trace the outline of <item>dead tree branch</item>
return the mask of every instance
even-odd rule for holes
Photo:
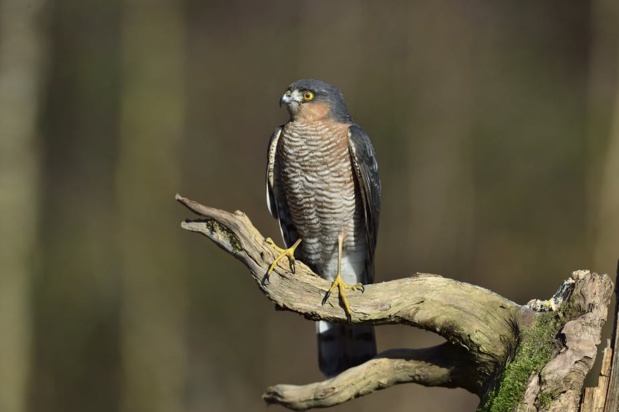
[[[277,403],[296,410],[332,406],[396,384],[412,382],[428,386],[461,387],[481,397],[481,409],[503,408],[502,402],[512,402],[509,409],[530,410],[553,410],[555,404],[565,412],[578,403],[583,381],[594,360],[612,289],[612,282],[604,275],[579,272],[566,281],[553,300],[521,306],[484,288],[434,275],[418,274],[407,278],[365,286],[365,292],[348,293],[353,315],[348,320],[335,295],[323,306],[322,301],[331,284],[314,274],[298,261],[294,275],[289,271],[288,262],[283,260],[266,280],[265,273],[277,253],[242,212],[231,213],[205,206],[177,195],[176,200],[201,217],[181,223],[184,229],[205,235],[245,265],[264,294],[279,307],[299,313],[308,319],[367,324],[400,324],[419,327],[442,335],[448,342],[435,347],[416,350],[399,349],[386,351],[369,361],[328,380],[303,386],[279,385],[269,388],[263,397],[267,403]],[[536,363],[530,361],[530,349],[537,358],[540,352],[548,355]]]

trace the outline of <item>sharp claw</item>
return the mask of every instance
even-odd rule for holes
[[[271,238],[266,238],[265,241],[268,244],[277,249],[280,254],[276,257],[269,267],[265,276],[266,278],[274,270],[276,265],[282,258],[287,257],[289,262],[290,269],[292,273],[295,273],[296,268],[295,263],[294,252],[297,247],[301,242],[301,239],[298,239],[290,248],[284,249],[280,248],[275,244]]]
[[[339,298],[343,306],[348,320],[351,320],[352,313],[345,293],[345,289],[355,290],[364,286],[360,284],[350,285],[346,284],[340,274],[337,274],[331,286],[325,295],[323,302],[323,306],[333,291],[338,290]]]
[[[330,289],[325,295],[322,301],[322,305],[324,306],[326,304],[331,293]]]

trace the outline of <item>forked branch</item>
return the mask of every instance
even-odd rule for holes
[[[336,296],[331,296],[323,306],[322,301],[330,286],[329,282],[317,276],[301,263],[297,261],[295,274],[290,273],[287,260],[282,260],[267,279],[265,275],[277,252],[255,228],[245,214],[238,212],[231,213],[202,205],[177,195],[176,200],[201,217],[181,223],[184,229],[205,235],[245,265],[264,294],[279,307],[299,313],[309,319],[366,324],[401,324],[418,327],[442,335],[448,342],[432,348],[413,350],[398,349],[384,352],[364,364],[346,371],[334,378],[317,383],[302,386],[280,385],[269,388],[263,397],[269,403],[276,403],[298,410],[335,405],[399,383],[413,382],[428,386],[461,387],[480,396],[483,404],[491,404],[496,398],[506,364],[518,357],[518,349],[526,339],[521,330],[533,327],[538,323],[541,313],[528,306],[520,306],[484,288],[434,275],[418,274],[407,278],[365,286],[365,291],[347,294],[353,312],[348,320]],[[607,307],[613,285],[605,276],[590,275],[597,288],[590,297],[587,288],[580,290],[589,306],[580,306],[569,315],[574,319],[592,312],[592,308]],[[563,298],[569,297],[579,281],[572,279],[561,293]],[[575,355],[595,359],[595,347],[579,354]],[[596,310],[594,322],[603,323],[605,311]],[[538,386],[533,403],[544,390]],[[561,304],[555,303],[541,304],[543,308]]]

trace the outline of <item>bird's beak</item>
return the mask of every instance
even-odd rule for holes
[[[280,106],[285,105],[290,115],[293,116],[300,110],[302,98],[301,93],[297,90],[287,90],[284,94],[280,99]]]
[[[292,94],[290,90],[287,90],[286,93],[284,93],[280,99],[279,103],[280,107],[284,104],[288,105],[289,104],[292,102]]]

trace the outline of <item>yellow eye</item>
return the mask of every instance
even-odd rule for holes
[[[303,94],[303,100],[307,102],[308,101],[310,101],[314,99],[314,93],[313,93],[310,91],[305,91]]]

